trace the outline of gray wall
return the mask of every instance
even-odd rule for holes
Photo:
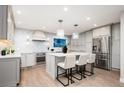
[[[93,34],[92,36],[92,31],[89,31],[81,33],[80,32],[79,39],[75,39],[75,40],[71,38],[71,43],[72,51],[77,51],[88,52],[92,52],[92,38]]]
[[[93,35],[92,31],[88,31],[87,33],[86,31],[86,52],[92,52],[92,41]]]
[[[0,39],[7,39],[7,6],[3,5],[0,5]]]
[[[120,69],[120,24],[114,24],[112,27],[112,68],[115,68]]]
[[[124,82],[124,10],[121,14],[120,23],[120,80],[123,84]]]

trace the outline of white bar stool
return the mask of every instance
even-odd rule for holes
[[[90,64],[91,68],[90,71],[85,70],[85,72],[88,72],[89,74],[84,73],[86,74],[84,75],[90,76],[94,74],[94,66],[96,55],[97,54],[90,54],[89,57],[88,61],[87,59],[87,64]]]
[[[86,54],[85,55],[81,55],[79,56],[79,60],[76,61],[76,64],[77,68],[76,69],[77,73],[81,75],[81,77],[79,78],[78,78],[73,75],[73,77],[79,80],[82,80],[82,76],[83,77],[86,78],[84,74],[84,70],[86,63],[87,65],[88,56],[90,55]],[[78,68],[79,66],[79,70]]]
[[[74,82],[72,79],[72,68],[75,67],[76,57],[75,55],[68,55],[65,57],[65,61],[63,62],[58,63],[57,66],[57,79],[62,85],[67,86],[69,85],[69,81],[70,79],[71,81],[71,83],[75,83]],[[59,73],[59,67],[65,70],[66,75],[68,80],[68,83],[66,84],[65,84],[59,79],[59,75],[62,75],[60,74]],[[70,75],[71,76],[71,80],[70,77]]]

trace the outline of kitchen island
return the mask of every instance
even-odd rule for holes
[[[7,87],[17,86],[18,83],[19,85],[20,79],[20,62],[21,64],[20,59],[20,55],[16,55],[12,54],[10,55],[0,56],[0,87],[9,86]]]
[[[89,54],[90,53],[78,52],[71,52],[69,53],[46,53],[46,71],[55,81],[57,74],[57,64],[60,62],[64,62],[65,57],[68,55],[74,55],[78,57],[78,56],[83,55]],[[60,71],[61,74],[63,71]]]

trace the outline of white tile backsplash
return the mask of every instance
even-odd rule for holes
[[[49,46],[48,42],[38,41],[32,41],[32,34],[35,32],[33,31],[28,30],[16,29],[15,38],[15,42],[14,47],[16,50],[17,55],[19,53],[20,54],[21,53],[25,53],[40,52],[44,52],[48,51],[48,46],[49,48],[48,44]],[[45,32],[45,36],[50,39],[50,45],[51,47],[52,39],[52,38],[56,36],[56,34],[50,33]],[[30,38],[27,38],[28,37]]]

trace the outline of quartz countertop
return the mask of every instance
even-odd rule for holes
[[[0,59],[7,58],[20,58],[22,56],[15,54],[9,54],[11,55],[6,55],[4,56],[0,55]]]
[[[84,55],[89,54],[91,53],[81,52],[72,52],[68,53],[46,53],[53,56],[58,56],[58,57],[70,55]]]

